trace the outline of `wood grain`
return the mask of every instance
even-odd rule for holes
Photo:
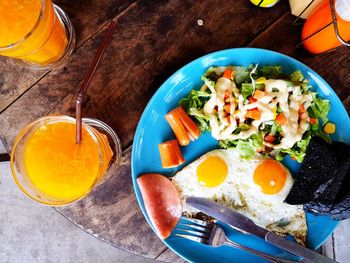
[[[350,219],[341,222],[341,224],[323,246],[323,254],[328,257],[332,258],[338,262],[343,263],[349,262],[350,254],[349,235],[348,237],[350,230]]]
[[[182,263],[186,262],[185,260],[178,256],[172,251],[170,249],[166,249],[160,256],[156,258],[156,260],[164,262],[178,263]]]
[[[128,7],[134,1],[130,0],[100,0],[96,1],[86,0],[79,0],[73,1],[65,0],[53,1],[60,6],[69,16],[74,26],[77,36],[77,48],[104,26],[111,19],[116,16]],[[1,69],[0,76],[0,112],[2,111],[20,96],[33,86],[33,85],[49,72],[46,70],[34,71],[21,66],[15,61],[9,58],[0,57],[0,65]]]
[[[88,91],[85,108],[85,116],[96,117],[106,122],[114,128],[120,136],[124,147],[131,143],[136,125],[147,102],[163,81],[177,69],[188,62],[200,56],[213,51],[236,46],[244,46],[287,11],[287,4],[278,5],[277,9],[267,11],[252,7],[247,1],[243,0],[231,2],[226,2],[214,9],[217,5],[215,0],[203,2],[179,1],[144,1],[129,9],[119,20],[114,38]],[[15,137],[21,127],[40,116],[50,113],[57,113],[74,115],[74,103],[76,87],[83,77],[101,38],[104,32],[100,32],[85,43],[72,57],[72,62],[64,68],[51,72],[1,114],[0,119],[2,124],[1,137],[4,141],[6,148],[10,150]],[[205,22],[203,26],[197,26],[197,19],[201,19]]]
[[[73,1],[69,0],[54,0],[54,3],[61,7],[69,16],[74,26],[76,32],[77,38],[77,45],[79,46],[92,36],[94,35],[105,25],[112,19],[121,13],[129,7],[133,3],[137,0],[77,0]]]
[[[62,207],[58,207],[55,209],[75,224],[96,237],[116,247],[132,252],[136,252],[142,255],[155,258],[166,248],[160,240],[153,232],[145,220],[139,209],[133,189],[130,173],[130,163],[131,147],[123,152],[121,163],[118,169],[112,169],[113,176],[106,182],[98,187],[85,198],[71,205]]]

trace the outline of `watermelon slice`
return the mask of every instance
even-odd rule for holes
[[[180,197],[173,183],[167,178],[159,174],[144,174],[137,178],[138,184],[140,188],[146,210],[149,217],[160,238],[165,239],[170,236],[171,233],[177,224],[181,216],[182,212],[182,208],[181,204]]]

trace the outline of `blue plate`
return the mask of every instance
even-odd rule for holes
[[[158,144],[164,141],[175,138],[173,133],[164,116],[168,112],[177,106],[180,99],[188,95],[191,89],[197,89],[202,86],[201,75],[211,66],[240,65],[246,66],[257,63],[261,65],[281,65],[287,74],[300,69],[305,77],[310,80],[311,85],[318,92],[320,97],[328,99],[331,105],[329,120],[336,124],[337,132],[332,136],[333,140],[350,143],[350,124],[349,117],[341,102],[333,90],[320,76],[307,66],[292,58],[282,54],[267,50],[251,48],[238,48],[225,50],[209,54],[193,61],[180,69],[168,79],[163,84],[151,99],[144,111],[137,128],[133,144],[132,159],[132,178],[137,199],[140,207],[146,219],[150,225],[154,229],[145,210],[144,204],[136,180],[141,174],[154,172],[169,176],[173,175],[184,166],[210,150],[218,148],[217,141],[208,133],[201,135],[199,139],[182,148],[183,155],[186,160],[185,164],[174,169],[162,169],[158,148]],[[210,247],[171,235],[164,243],[176,253],[185,259],[192,262],[264,262],[262,259],[240,250],[225,246],[217,248]],[[317,216],[307,213],[308,232],[308,248],[316,249],[324,242],[335,229],[338,223],[327,216]],[[227,227],[229,237],[252,248],[276,255],[284,256],[286,254],[256,237],[241,234]],[[293,171],[297,171],[298,167],[297,163],[289,159],[284,162]]]

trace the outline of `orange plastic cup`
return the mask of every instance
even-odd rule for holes
[[[339,41],[334,28],[332,16],[331,6],[329,1],[325,1],[315,9],[311,15],[306,21],[303,27],[302,32],[302,37],[304,48],[313,54],[319,54],[333,49],[338,47],[342,45],[343,43]],[[349,1],[347,0],[337,0],[335,6],[337,25],[339,32],[339,34],[344,41],[350,41],[350,14],[349,9],[345,8],[347,4],[342,6],[338,3]],[[342,7],[340,10],[337,10],[338,5]],[[338,13],[338,11],[344,12],[342,14]]]
[[[0,15],[1,19],[0,28],[0,55],[17,58],[33,68],[51,68],[62,63],[67,56],[72,52],[75,44],[75,33],[72,25],[67,15],[57,6],[52,4],[51,0],[0,0]]]

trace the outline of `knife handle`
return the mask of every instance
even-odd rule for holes
[[[3,153],[5,154],[0,154],[0,162],[5,162],[10,161],[10,155],[6,153],[7,154]]]
[[[268,232],[265,236],[265,240],[269,243],[274,245],[295,255],[300,256],[304,258],[304,262],[326,263],[334,263],[337,261],[335,261],[313,251],[314,250],[308,249],[294,242],[288,240],[278,235],[271,232]]]

